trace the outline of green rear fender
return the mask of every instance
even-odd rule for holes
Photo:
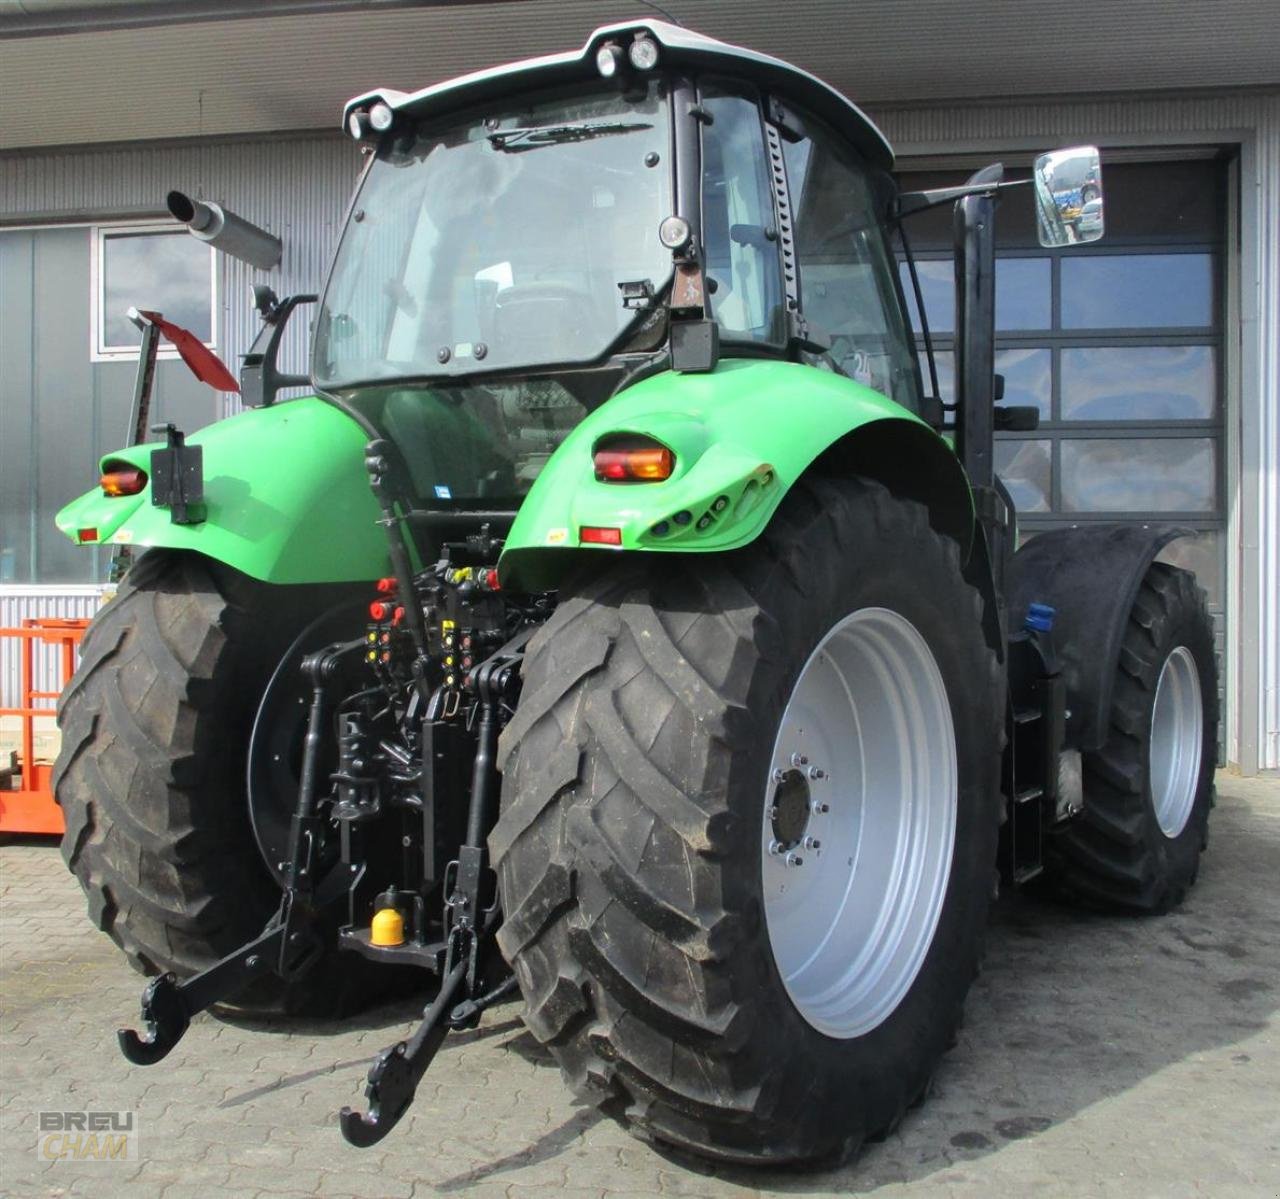
[[[206,519],[194,525],[173,524],[169,509],[151,504],[150,482],[138,496],[107,498],[96,488],[68,504],[56,517],[57,526],[74,541],[193,550],[228,564],[256,579],[281,584],[370,580],[389,573],[385,534],[377,524],[379,514],[364,467],[365,433],[336,407],[313,396],[249,410],[192,434],[187,443],[202,445]],[[123,461],[149,472],[151,451],[160,443],[133,447],[106,455],[102,463]]]
[[[846,377],[803,364],[766,360],[727,360],[707,374],[664,373],[639,382],[601,406],[571,432],[537,478],[514,523],[499,565],[503,585],[532,590],[550,589],[581,554],[627,550],[660,553],[702,553],[736,549],[749,543],[763,531],[787,491],[807,470],[870,475],[929,505],[967,549],[972,519],[971,497],[961,468],[949,446],[923,421],[885,396]],[[672,449],[676,461],[672,477],[660,483],[606,483],[594,479],[593,448],[605,436],[618,433],[644,434]],[[583,543],[582,529],[607,529],[616,546]]]

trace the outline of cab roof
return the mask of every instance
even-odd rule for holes
[[[381,87],[351,99],[343,110],[344,129],[351,113],[383,101],[395,111],[418,117],[439,115],[511,94],[515,75],[520,75],[519,87],[542,88],[600,78],[596,66],[596,52],[605,41],[629,39],[646,32],[660,47],[659,66],[718,71],[749,80],[809,109],[845,135],[872,165],[888,170],[893,166],[893,151],[883,134],[853,102],[817,77],[779,59],[658,20],[643,19],[596,28],[580,50],[526,59],[464,75],[409,94]]]

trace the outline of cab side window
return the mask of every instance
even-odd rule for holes
[[[855,151],[807,116],[803,124],[807,135],[797,141],[783,140],[783,152],[794,223],[802,308],[808,321],[831,342],[830,359],[836,370],[884,394],[913,411],[920,411],[919,376],[898,297],[895,270],[868,171]]]
[[[751,341],[781,346],[786,337],[780,260],[761,116],[758,99],[732,86],[708,81],[702,84],[700,100],[711,121],[702,128],[703,195],[702,210],[710,309],[725,341]]]

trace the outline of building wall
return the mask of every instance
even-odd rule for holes
[[[265,272],[219,255],[220,353],[234,374],[260,323],[251,306],[251,283],[268,283],[279,295],[320,291],[362,159],[351,140],[335,133],[70,149],[0,154],[0,224],[73,222],[87,219],[168,218],[165,195],[174,188],[196,198],[215,200],[281,238],[285,249],[279,267]],[[310,309],[301,309],[286,339],[284,365],[303,369]],[[226,396],[223,411],[230,412],[239,407],[233,397]]]
[[[1280,506],[1280,300],[1280,93],[1274,91],[1139,99],[1076,97],[1064,100],[885,106],[872,111],[906,163],[990,151],[1024,152],[1090,140],[1112,148],[1162,147],[1176,155],[1178,145],[1239,145],[1239,204],[1235,230],[1240,248],[1230,267],[1228,329],[1239,329],[1239,341],[1228,347],[1228,490],[1230,501],[1227,618],[1234,639],[1227,655],[1227,758],[1247,771],[1280,769]],[[164,195],[172,188],[221,202],[283,238],[285,257],[277,270],[263,273],[226,259],[221,263],[222,354],[234,371],[257,326],[249,301],[249,283],[268,282],[279,294],[320,289],[361,160],[353,145],[338,135],[306,135],[0,154],[0,224],[164,215]],[[306,331],[301,319],[292,330],[285,365],[302,365]],[[228,395],[222,408],[233,412],[237,401]]]

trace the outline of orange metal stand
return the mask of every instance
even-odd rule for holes
[[[35,721],[37,717],[52,715],[53,706],[36,707],[36,700],[56,700],[59,693],[34,690],[34,652],[37,644],[60,646],[60,686],[64,687],[74,673],[77,648],[90,621],[83,619],[31,618],[23,621],[21,628],[0,628],[0,636],[21,639],[21,706],[0,708],[0,716],[18,716],[21,720],[21,764],[18,790],[9,790],[0,785],[0,832],[61,834],[65,827],[62,811],[54,801],[50,788],[51,765],[35,761]]]

